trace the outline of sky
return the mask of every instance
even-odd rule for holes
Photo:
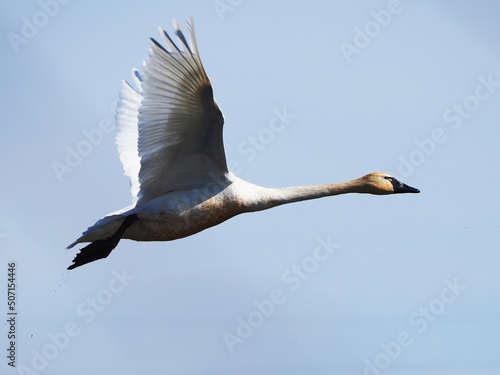
[[[0,3],[1,110],[0,165],[3,177],[0,199],[0,337],[2,374],[349,374],[430,374],[498,374],[500,370],[500,252],[500,206],[498,198],[500,155],[500,31],[498,2],[368,1],[269,1],[221,0],[195,1],[98,1],[44,0]],[[346,195],[288,205],[262,212],[242,215],[188,238],[169,242],[121,242],[109,257],[72,271],[65,271],[78,249],[65,250],[84,230],[106,214],[131,204],[129,182],[123,171],[115,146],[114,111],[122,80],[129,80],[132,67],[140,68],[159,25],[171,33],[174,17],[184,26],[188,16],[194,17],[199,52],[225,118],[224,141],[230,168],[237,176],[259,185],[273,187],[344,182],[375,171],[386,172],[421,190],[420,194],[386,196]]]

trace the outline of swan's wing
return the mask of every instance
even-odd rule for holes
[[[179,40],[179,49],[164,30],[160,29],[163,41],[168,46],[167,50],[152,38],[149,56],[144,63],[142,78],[136,74],[140,88],[136,91],[129,85],[123,87],[118,115],[119,124],[117,139],[119,152],[126,173],[131,179],[132,194],[137,197],[140,204],[171,191],[203,187],[217,180],[219,175],[228,173],[222,139],[223,116],[213,97],[211,84],[205,72],[198,54],[192,21],[189,20],[190,41],[189,45],[180,28],[178,22],[174,21],[175,32]],[[137,118],[138,131],[134,134],[133,119]],[[138,136],[138,141],[135,147],[133,139]]]
[[[138,150],[138,139],[139,135],[138,128],[138,115],[142,97],[140,93],[141,90],[142,80],[137,70],[133,70],[132,74],[135,85],[133,86],[126,82],[122,82],[122,89],[120,93],[120,99],[118,103],[116,115],[117,130],[116,141],[120,158],[126,174],[130,179],[132,196],[134,205],[137,201],[140,188],[139,178],[140,160]]]

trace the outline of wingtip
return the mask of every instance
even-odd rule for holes
[[[132,78],[139,87],[142,82],[142,78],[138,70],[139,69],[133,68],[131,72]]]
[[[172,21],[172,23],[173,27],[176,32],[181,28],[180,24],[178,20],[174,18]]]
[[[177,37],[181,43],[181,48],[184,52],[189,53],[187,52],[192,53],[191,47],[189,45],[182,31],[181,25],[180,24],[177,19],[173,19],[173,26],[174,32]],[[188,22],[188,29],[189,27],[189,20]]]
[[[189,16],[186,21],[188,28],[191,32],[194,32],[194,20],[193,16]]]

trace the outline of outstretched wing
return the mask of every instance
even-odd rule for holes
[[[120,158],[126,174],[130,179],[131,185],[131,191],[134,205],[137,201],[140,189],[139,177],[140,165],[140,160],[138,150],[138,139],[139,135],[138,126],[138,118],[142,97],[140,93],[142,84],[141,77],[135,68],[132,73],[134,85],[133,86],[127,82],[123,81],[116,113],[117,133],[116,138],[116,142]]]
[[[190,44],[185,38],[177,21],[174,21],[174,29],[179,41],[180,49],[164,30],[160,29],[161,36],[168,50],[152,38],[149,56],[144,63],[142,76],[135,72],[137,90],[126,83],[122,89],[117,116],[118,130],[117,139],[118,149],[126,174],[130,177],[132,194],[138,205],[171,191],[204,187],[220,175],[228,172],[225,158],[222,133],[223,123],[223,116],[213,97],[212,87],[200,60],[195,38],[192,19],[187,22],[190,33]]]

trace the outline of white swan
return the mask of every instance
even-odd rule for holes
[[[179,40],[180,49],[164,30],[159,29],[167,50],[152,38],[149,56],[145,61],[142,75],[133,70],[134,87],[124,81],[117,110],[117,133],[116,142],[125,173],[131,179],[132,206],[106,216],[90,228],[68,248],[84,242],[93,242],[80,250],[68,270],[98,259],[107,257],[122,238],[140,241],[168,241],[188,236],[220,223],[238,214],[266,209],[287,203],[347,193],[364,193],[380,195],[398,193],[418,193],[419,190],[406,185],[387,174],[376,172],[349,182],[324,185],[281,188],[264,188],[239,179],[228,170],[223,145],[223,116],[213,96],[212,88],[201,62],[196,43],[192,19],[188,19],[190,44],[185,38],[176,20],[173,27]]]

